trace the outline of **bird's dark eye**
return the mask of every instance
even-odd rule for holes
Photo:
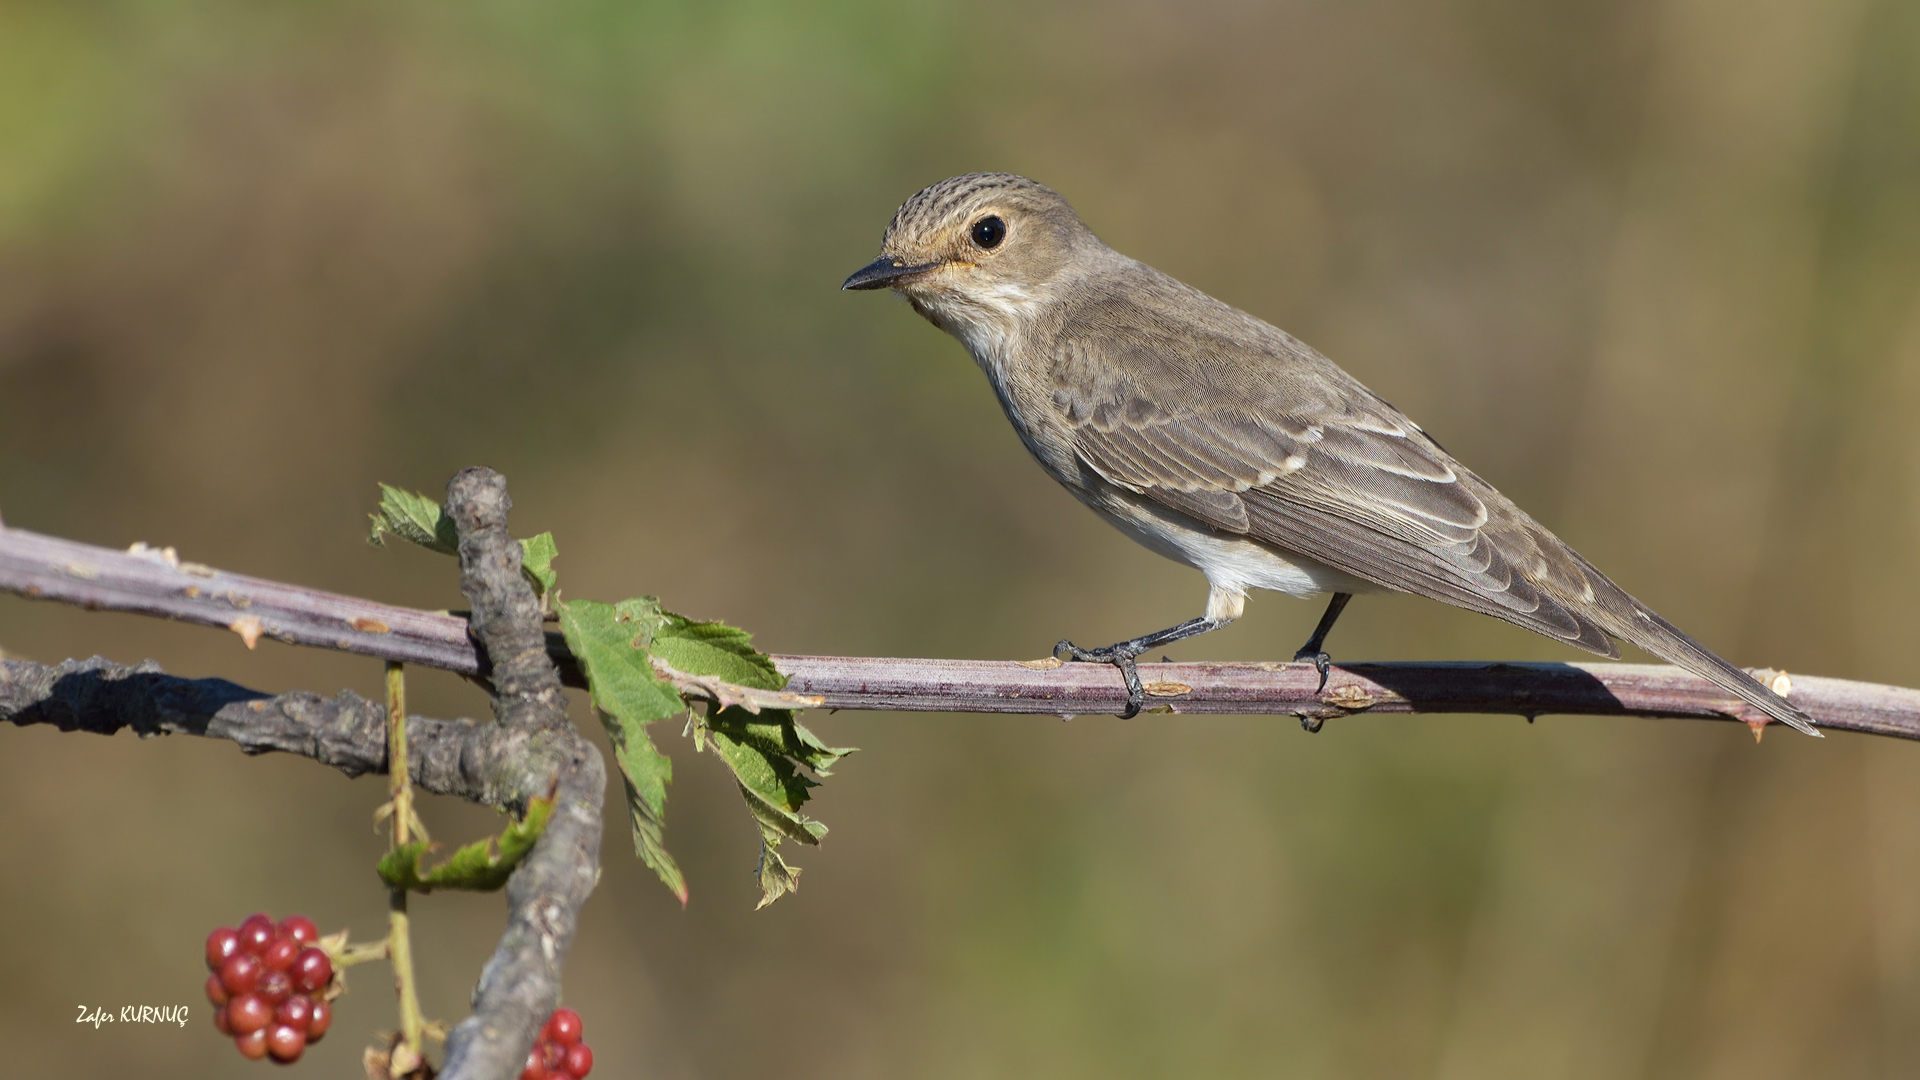
[[[972,241],[980,248],[990,250],[996,247],[1004,240],[1006,233],[1006,225],[999,216],[987,216],[974,223],[970,231]]]

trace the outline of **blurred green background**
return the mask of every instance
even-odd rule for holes
[[[555,531],[572,596],[657,594],[678,611],[745,624],[769,651],[1018,658],[1167,625],[1199,611],[1201,577],[1136,548],[1057,490],[1028,459],[963,351],[896,301],[835,292],[912,191],[963,170],[1014,169],[1057,187],[1114,246],[1287,328],[1337,359],[1658,610],[1741,664],[1920,685],[1920,7],[1909,0],[1505,0],[1122,3],[88,2],[0,3],[0,506],[9,525],[105,544],[176,544],[186,559],[399,603],[459,606],[451,562],[361,542],[379,480],[436,492],[459,466],[484,462],[510,477],[517,532]],[[1893,1078],[1920,1074],[1920,749],[1880,739],[1752,737],[1739,725],[1563,718],[1356,718],[1309,737],[1287,718],[1038,719],[840,713],[808,720],[829,742],[862,746],[813,804],[833,830],[793,898],[753,914],[755,834],[720,768],[662,725],[678,767],[667,832],[694,891],[684,912],[632,857],[616,811],[566,983],[607,1077]],[[258,908],[379,934],[377,782],[185,737],[145,743],[8,728],[0,742],[0,1034],[12,1076],[258,1077],[204,1022],[201,936]],[[378,690],[377,663],[0,596],[0,649],[44,661],[97,653],[270,689]],[[1578,658],[1518,629],[1418,600],[1360,601],[1332,638],[1336,658]],[[416,904],[428,1012],[456,1021],[501,922],[499,897],[432,896]],[[1178,659],[1284,658],[1306,636],[1320,606],[1266,596],[1236,626],[1171,650]],[[352,1076],[367,1033],[394,1022],[385,974],[364,968],[304,1074]],[[187,1003],[201,1012],[190,1029],[77,1026],[76,1007]],[[412,698],[423,714],[485,716],[485,699],[451,677],[419,673]],[[424,814],[443,838],[494,829],[489,812],[429,799]]]

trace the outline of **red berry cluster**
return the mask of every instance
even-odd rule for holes
[[[578,1013],[562,1007],[553,1013],[542,1029],[539,1040],[530,1053],[519,1080],[580,1080],[588,1075],[593,1065],[593,1052],[582,1041],[583,1023]]]
[[[242,922],[238,929],[223,927],[211,932],[206,943],[206,962],[212,972],[206,983],[206,996],[215,1007],[214,1024],[224,1034],[232,1036],[241,1056],[255,1061],[270,1054],[277,1062],[290,1063],[298,1059],[307,1044],[319,1041],[330,1025],[333,1010],[325,995],[334,975],[329,955],[315,945],[319,937],[316,925],[304,916],[290,916],[277,925],[264,914],[254,914]]]

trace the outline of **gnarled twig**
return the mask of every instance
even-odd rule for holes
[[[463,592],[474,607],[470,625],[491,659],[495,713],[508,741],[519,740],[523,757],[515,772],[524,780],[545,776],[517,792],[522,800],[554,791],[557,803],[542,836],[508,881],[508,927],[481,974],[470,1015],[449,1034],[443,1077],[506,1079],[518,1075],[544,1021],[560,1002],[560,969],[577,928],[578,913],[596,883],[606,774],[600,754],[569,723],[560,678],[544,647],[539,603],[521,572],[521,549],[507,534],[506,518],[510,505],[503,477],[488,469],[466,469],[449,484],[448,510],[459,532]]]

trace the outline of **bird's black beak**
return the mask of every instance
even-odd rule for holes
[[[842,285],[842,290],[868,290],[889,287],[907,278],[939,267],[938,261],[916,265],[905,265],[892,257],[882,256],[854,273]]]

